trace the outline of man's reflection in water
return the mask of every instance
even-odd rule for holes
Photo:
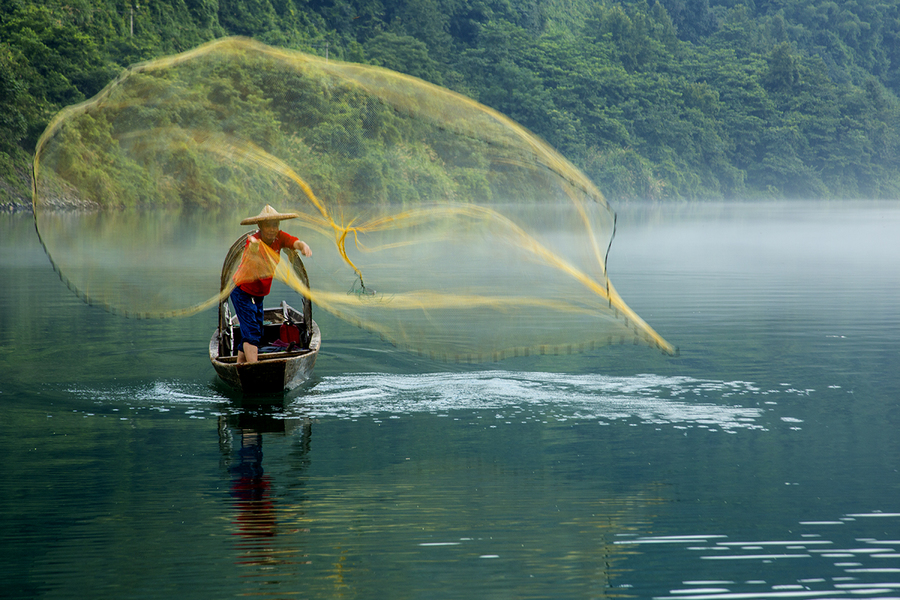
[[[263,434],[285,435],[287,428],[285,420],[275,416],[240,413],[239,414],[219,417],[219,441],[224,463],[231,477],[230,494],[236,514],[232,523],[237,527],[233,534],[240,537],[235,546],[240,553],[236,564],[266,566],[288,563],[294,564],[308,562],[298,559],[296,544],[292,543],[290,549],[282,543],[277,546],[274,539],[277,534],[292,534],[301,531],[285,523],[278,524],[279,508],[271,477],[265,474],[263,466]],[[308,448],[310,429],[309,423],[304,423],[302,431],[301,449],[304,453]],[[288,514],[296,511],[287,510]]]
[[[240,433],[240,447],[237,452],[237,461],[228,469],[232,475],[231,495],[235,500],[234,505],[237,509],[236,523],[239,535],[254,538],[272,537],[276,534],[275,502],[270,498],[270,478],[264,474],[262,463],[263,454],[262,445],[263,439],[260,433],[252,429],[243,429]]]

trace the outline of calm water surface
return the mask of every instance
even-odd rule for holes
[[[0,570],[5,598],[213,598],[255,596],[278,598],[898,598],[900,588],[900,204],[850,203],[622,206],[609,266],[613,281],[629,305],[681,351],[670,358],[643,347],[616,346],[577,356],[533,357],[479,365],[436,364],[398,351],[367,334],[318,312],[324,340],[314,379],[276,412],[243,407],[217,382],[205,352],[214,313],[163,322],[126,320],[80,303],[53,272],[27,215],[0,215],[0,445],[5,483],[0,499]]]

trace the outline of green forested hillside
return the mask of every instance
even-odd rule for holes
[[[129,64],[188,49],[225,35],[246,35],[266,43],[345,60],[382,65],[457,90],[507,114],[546,139],[587,173],[611,199],[647,198],[842,197],[892,198],[900,194],[900,0],[745,0],[661,0],[650,5],[646,0],[105,0],[0,0],[0,203],[28,203],[31,151],[51,116],[62,107],[91,97]]]

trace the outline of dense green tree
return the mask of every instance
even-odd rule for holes
[[[369,63],[412,75],[437,84],[442,84],[442,75],[437,63],[431,59],[427,46],[415,38],[405,35],[399,35],[388,32],[383,32],[370,39],[363,47]]]
[[[28,104],[28,108],[19,111],[19,116],[25,119],[27,132],[20,140],[27,150],[31,150],[51,115],[62,106],[79,102],[99,91],[117,71],[104,61],[95,40],[76,25],[77,16],[59,7],[23,3],[11,4],[5,5],[9,9],[0,22],[0,36],[5,48],[3,61],[10,81],[7,85],[19,90],[13,97],[13,107],[17,102]]]
[[[715,17],[711,11],[708,0],[663,0],[662,5],[665,9],[678,33],[680,39],[691,42],[697,42],[713,33],[717,28],[718,24]]]
[[[16,151],[19,143],[26,134],[28,125],[26,99],[26,91],[18,72],[19,66],[15,61],[8,46],[0,46],[0,105],[4,106],[0,116],[0,149],[7,157]]]

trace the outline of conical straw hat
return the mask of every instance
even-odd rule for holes
[[[295,213],[280,213],[271,206],[267,204],[261,212],[256,216],[245,218],[239,223],[242,225],[247,225],[259,223],[263,221],[278,221],[296,218],[300,216]]]

